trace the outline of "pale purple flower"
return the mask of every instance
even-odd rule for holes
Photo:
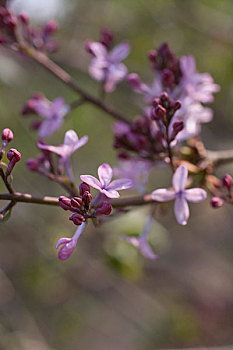
[[[59,97],[52,101],[52,102],[48,100],[45,98],[38,98],[33,100],[33,108],[36,113],[42,117],[43,117],[43,121],[41,123],[38,131],[41,138],[45,138],[52,134],[54,131],[59,129],[63,123],[64,119],[64,116],[69,112],[70,108],[68,105],[66,105],[63,98]]]
[[[151,216],[149,216],[147,220],[146,224],[142,233],[140,236],[122,236],[121,238],[129,243],[131,243],[134,247],[138,248],[142,255],[147,258],[152,260],[156,260],[158,258],[157,256],[152,250],[148,242],[148,236],[150,232],[151,226],[153,221],[153,217]]]
[[[152,163],[148,161],[134,159],[130,160],[122,160],[119,162],[119,166],[113,169],[114,174],[118,177],[125,177],[132,180],[135,188],[137,189],[139,193],[144,194],[145,194],[145,185],[147,184],[150,171],[152,167]]]
[[[214,98],[213,97],[213,93],[218,92],[220,89],[219,85],[215,84],[213,79],[210,74],[206,73],[201,73],[197,72],[196,67],[195,61],[194,57],[190,55],[191,56],[184,56],[180,58],[180,65],[182,73],[182,77],[180,83],[182,90],[184,90],[186,95],[193,99],[193,100],[205,103],[209,103],[213,102]]]
[[[153,191],[151,195],[153,200],[162,202],[171,200],[175,199],[175,203],[174,210],[176,218],[179,224],[186,225],[189,217],[189,209],[187,201],[193,202],[194,203],[198,203],[204,200],[207,196],[206,191],[200,188],[185,189],[186,181],[187,183],[188,172],[187,168],[183,166],[179,166],[176,170],[173,176],[173,190],[166,189],[164,188]]]
[[[164,89],[161,82],[160,74],[158,73],[154,79],[151,86],[148,85],[141,81],[140,77],[135,73],[132,73],[128,75],[127,79],[130,84],[135,92],[139,93],[144,95],[144,99],[145,103],[150,104],[152,103],[154,99],[160,95],[164,90]]]
[[[130,49],[128,42],[123,42],[115,47],[108,53],[106,46],[98,42],[89,42],[88,45],[88,49],[94,56],[89,67],[89,72],[92,77],[98,81],[104,81],[104,88],[106,92],[111,92],[115,89],[115,85],[119,82],[124,79],[127,74],[127,69],[125,65],[120,62],[129,55]]]
[[[56,249],[60,248],[58,253],[58,257],[60,260],[64,260],[68,259],[71,255],[73,251],[77,244],[77,242],[80,236],[83,232],[86,225],[86,224],[84,221],[78,228],[72,238],[63,238],[59,239],[56,245]]]
[[[70,130],[65,133],[64,142],[63,144],[59,146],[45,145],[39,141],[38,143],[38,147],[43,150],[47,150],[51,152],[56,153],[60,158],[60,165],[61,167],[65,166],[69,178],[71,182],[73,182],[73,178],[72,169],[70,163],[70,158],[73,153],[81,147],[85,145],[86,144],[88,140],[88,136],[83,136],[83,137],[79,139],[78,136],[74,130]]]
[[[117,198],[120,196],[118,192],[120,190],[131,188],[133,186],[133,182],[130,179],[124,178],[111,181],[113,174],[112,167],[108,164],[104,163],[98,167],[98,170],[99,180],[93,176],[89,175],[82,175],[80,176],[81,180],[89,185],[94,188],[100,191],[101,193],[110,198]]]

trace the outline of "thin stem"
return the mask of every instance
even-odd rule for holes
[[[94,97],[80,87],[77,83],[70,75],[54,62],[47,57],[46,55],[31,48],[27,47],[21,47],[21,51],[39,63],[68,86],[74,91],[82,96],[85,101],[89,102],[96,106],[100,109],[104,111],[116,119],[128,124],[131,123],[124,116],[117,111],[112,108],[112,107],[105,104],[100,100]]]

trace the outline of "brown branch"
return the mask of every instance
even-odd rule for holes
[[[100,100],[94,97],[87,92],[80,88],[76,81],[65,71],[53,61],[49,59],[46,55],[31,48],[25,47],[21,47],[21,51],[39,63],[45,68],[73,90],[74,91],[82,96],[84,100],[91,103],[107,113],[116,119],[128,124],[130,123],[122,114],[112,108],[112,107],[105,104]]]

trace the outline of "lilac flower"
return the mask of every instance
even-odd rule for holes
[[[147,184],[150,171],[152,167],[152,163],[148,161],[131,159],[133,160],[122,160],[119,162],[119,166],[113,169],[114,175],[115,175],[119,177],[124,177],[128,178],[132,180],[136,189],[137,189],[139,193],[144,194],[145,194],[145,185]]]
[[[133,182],[130,179],[124,178],[112,181],[111,183],[111,181],[113,174],[112,168],[108,164],[104,163],[105,164],[100,165],[98,169],[99,180],[96,178],[90,175],[81,175],[80,177],[82,181],[86,183],[92,187],[97,189],[98,190],[106,196],[110,198],[117,198],[121,195],[116,191],[130,188],[133,186]]]
[[[156,260],[158,258],[156,254],[155,255],[151,248],[147,240],[149,232],[150,234],[150,229],[153,221],[153,217],[151,216],[149,216],[147,220],[146,224],[143,231],[141,235],[137,237],[135,236],[122,236],[122,239],[130,243],[135,247],[138,248],[142,255],[147,258],[152,260]]]
[[[106,92],[111,92],[115,89],[115,85],[119,82],[124,79],[127,73],[127,69],[125,65],[121,61],[126,58],[129,54],[130,48],[128,43],[124,42],[116,46],[109,52],[107,51],[106,46],[98,42],[89,42],[88,45],[88,49],[92,54],[94,56],[89,67],[89,72],[92,77],[97,80],[104,82],[104,88]]]
[[[68,176],[71,182],[73,182],[73,178],[72,169],[70,163],[70,158],[73,153],[81,147],[85,145],[88,141],[88,137],[84,136],[80,139],[79,140],[78,136],[74,130],[70,130],[65,133],[64,142],[63,144],[59,146],[45,145],[41,142],[39,140],[38,145],[38,147],[42,150],[47,150],[54,153],[58,154],[60,158],[60,165],[61,167],[65,166]]]
[[[175,205],[174,209],[176,218],[179,224],[186,225],[189,217],[189,208],[187,202],[188,201],[195,203],[198,203],[204,200],[207,196],[206,191],[200,188],[185,189],[186,181],[187,183],[188,172],[187,168],[183,166],[179,166],[176,170],[173,176],[173,186],[174,190],[170,190],[164,188],[153,191],[151,195],[153,200],[159,201],[164,202],[162,201],[167,201],[175,199]]]
[[[64,119],[64,116],[69,112],[70,108],[68,105],[65,105],[64,99],[60,97],[58,98],[57,98],[51,102],[45,98],[37,98],[33,100],[33,110],[39,115],[43,117],[43,120],[40,125],[39,130],[39,135],[41,138],[45,138],[52,134],[54,131],[59,129],[63,123]]]
[[[215,84],[212,77],[207,73],[198,73],[196,69],[196,65],[193,56],[184,56],[180,58],[180,63],[182,74],[181,82],[180,83],[182,87],[185,91],[185,94],[194,100],[205,103],[209,103],[213,102],[214,98],[213,97],[213,93],[218,92],[220,89],[219,85]]]
[[[83,232],[86,225],[86,224],[84,221],[78,228],[72,238],[63,238],[59,239],[56,245],[56,249],[58,249],[61,245],[61,247],[58,253],[58,257],[60,260],[64,260],[68,259],[71,255],[73,251],[77,244],[77,242],[80,236]]]

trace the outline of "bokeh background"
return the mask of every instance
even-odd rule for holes
[[[180,227],[174,219],[172,208],[154,224],[151,234],[153,247],[160,257],[156,262],[147,261],[139,256],[136,250],[120,240],[119,235],[127,233],[140,233],[146,218],[147,209],[143,208],[109,221],[97,230],[90,226],[80,240],[77,249],[69,260],[62,262],[57,259],[55,245],[58,238],[73,235],[74,227],[64,212],[58,208],[23,204],[17,205],[9,221],[0,226],[0,348],[10,350],[94,349],[99,350],[143,350],[200,347],[233,348],[233,307],[233,229],[232,208],[226,205],[218,210],[213,210],[207,202],[191,207],[192,214],[187,227]],[[74,0],[16,0],[12,2],[16,10],[26,9],[32,16],[35,23],[44,23],[47,19],[56,18],[61,25],[57,38],[60,43],[60,50],[53,58],[75,77],[81,85],[94,94],[98,93],[98,84],[90,79],[87,73],[89,58],[84,49],[86,39],[98,39],[100,28],[106,27],[115,32],[117,41],[128,39],[133,49],[126,61],[130,72],[137,72],[149,82],[153,79],[147,58],[147,52],[166,40],[177,55],[194,54],[199,72],[210,72],[221,88],[212,107],[215,112],[213,122],[202,127],[202,134],[207,148],[214,150],[232,148],[233,120],[233,2],[229,0]],[[31,119],[20,117],[21,107],[33,91],[41,91],[50,99],[63,95],[68,103],[77,98],[71,91],[33,62],[0,48],[0,128],[9,127],[13,129],[15,137],[13,146],[21,151],[23,156],[14,173],[14,186],[18,191],[32,193],[36,195],[60,195],[65,193],[56,185],[27,170],[25,164],[26,159],[37,155],[36,134],[29,127]],[[105,161],[117,166],[116,154],[112,147],[112,118],[91,106],[85,105],[74,111],[66,118],[63,130],[55,133],[49,140],[54,144],[61,144],[66,130],[74,128],[80,136],[89,135],[89,143],[73,156],[73,162],[77,184],[81,173],[95,173],[97,166]],[[108,102],[130,117],[138,113],[141,103],[141,97],[133,94],[127,83],[122,83],[112,95],[107,97]],[[148,192],[156,187],[170,185],[171,174],[167,167],[152,171]],[[233,164],[217,169],[220,177],[226,172],[233,173]],[[6,191],[0,183],[0,192]]]

